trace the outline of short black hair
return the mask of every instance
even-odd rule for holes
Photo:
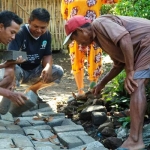
[[[90,27],[92,25],[90,23],[86,23],[83,25],[79,27],[82,28]],[[77,30],[75,30],[72,34],[76,35],[77,37]]]
[[[38,8],[34,9],[31,13],[29,18],[31,22],[32,21],[36,19],[41,21],[49,23],[50,19],[50,14],[46,9],[42,8]]]
[[[4,27],[5,28],[11,26],[12,21],[13,21],[19,25],[21,25],[23,22],[23,20],[17,15],[13,12],[9,11],[5,10],[7,11],[4,11],[0,12],[0,23],[3,23]]]

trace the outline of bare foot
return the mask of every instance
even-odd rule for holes
[[[126,148],[128,148],[130,150],[140,150],[144,148],[145,148],[145,146],[142,139],[140,139],[136,142],[129,136],[127,140],[121,145],[121,147]]]

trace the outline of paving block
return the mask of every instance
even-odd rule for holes
[[[53,128],[56,134],[57,133],[64,132],[77,131],[82,131],[85,129],[80,125],[64,125],[66,126],[61,126],[53,127]]]
[[[46,108],[43,108],[31,111],[31,112],[35,113],[42,112],[52,111],[52,108],[48,107],[44,107]]]
[[[0,120],[0,126],[5,126],[10,124],[14,124],[14,122],[2,120]]]
[[[39,109],[47,107],[50,107],[48,103],[39,103],[38,106]]]
[[[0,97],[0,114],[5,115],[9,110],[11,103],[11,102],[8,98],[1,96]],[[3,70],[4,69],[0,70],[3,71]]]
[[[50,131],[44,130],[40,130],[40,132],[43,138],[49,138],[55,135]],[[55,138],[54,140],[53,138],[53,143],[56,144],[60,144],[59,140],[57,139],[59,138]]]
[[[87,144],[95,141],[95,139],[93,139],[93,138],[89,136],[79,135],[78,138],[85,144]]]
[[[28,110],[24,112],[20,115],[23,117],[26,117],[33,116],[37,113],[34,113],[32,112]]]
[[[45,146],[41,147],[36,147],[35,150],[53,150],[52,147],[48,146]]]
[[[12,138],[14,143],[15,143],[16,146],[20,148],[23,147],[33,147],[34,146],[31,141],[30,141],[28,137],[25,136],[20,138],[16,137]]]
[[[27,137],[21,134],[12,134],[4,133],[0,133],[0,140],[1,138],[1,137],[6,138],[11,138],[9,139],[16,138],[20,138]]]
[[[34,120],[33,117],[18,117],[19,120],[20,118],[20,122],[17,124],[20,125],[19,123],[24,120],[25,121],[29,122],[29,125],[28,124],[25,126],[37,125],[45,125],[45,122],[42,120]]]
[[[12,145],[14,145],[11,139],[7,138],[5,139],[0,139],[0,149],[1,149],[4,148],[2,149],[7,148],[11,148]]]
[[[38,98],[37,94],[35,94],[31,89],[30,91],[25,94],[25,95],[28,99],[29,100],[25,100],[25,104],[21,106],[16,105],[15,103],[11,103],[11,105],[9,111],[13,116],[18,117],[19,116],[24,112],[28,110],[37,104]]]
[[[19,120],[21,121],[16,124],[19,125],[21,127],[27,127],[33,125],[27,120]]]
[[[14,121],[13,117],[11,113],[7,112],[5,115],[1,115],[1,119],[4,120],[13,122]]]
[[[38,130],[30,129],[26,129],[24,130],[26,135],[29,136],[30,139],[33,139],[31,137],[38,139],[42,139],[42,137],[39,131]]]
[[[64,116],[65,118],[65,114],[64,113],[60,113],[50,112],[38,112],[37,111],[36,116],[43,117],[56,116]]]
[[[5,149],[2,148],[1,150],[20,150],[20,148],[3,148]]]
[[[23,147],[25,148],[21,147],[21,150],[36,150],[32,147]]]
[[[1,133],[5,133],[16,134],[23,134],[24,135],[23,129],[19,126],[18,125],[10,124],[11,125],[6,125],[6,130],[1,131]]]
[[[40,130],[51,130],[51,127],[48,125],[36,125],[38,126],[33,126],[23,127],[24,130],[27,129]]]
[[[6,130],[6,127],[4,126],[0,126],[0,134],[2,130]]]
[[[100,142],[96,141],[94,141],[94,142],[80,146],[74,148],[68,149],[71,150],[80,150],[84,149],[89,150],[109,150],[103,146]]]
[[[69,119],[65,118],[62,123],[61,126],[68,125],[77,125],[72,121],[70,120],[72,119]]]
[[[5,51],[0,51],[0,58],[4,60],[4,61],[9,60],[15,60],[18,58],[16,57],[22,56],[23,59],[27,60],[28,59],[27,56],[26,52],[22,51],[10,50],[3,50]]]
[[[53,120],[47,123],[47,124],[51,126],[51,127],[60,126],[65,118],[64,116],[60,116],[62,117],[59,117],[55,118],[57,117],[53,118]]]
[[[60,138],[61,143],[66,147],[69,148],[73,148],[84,144],[80,139],[75,136],[65,136],[62,138]]]
[[[88,134],[84,131],[75,131],[71,132],[61,132],[57,134],[59,138],[60,137],[61,138],[63,136],[77,136],[82,135],[86,135]]]

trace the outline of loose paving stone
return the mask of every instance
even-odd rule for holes
[[[76,131],[81,131],[85,129],[80,125],[67,125],[65,126],[61,126],[53,127],[53,128],[55,132],[56,133],[63,132]]]
[[[4,148],[2,149],[7,148],[12,148],[11,145],[12,147],[13,143],[11,139],[7,138],[5,139],[0,139],[0,149]]]
[[[27,129],[42,130],[51,130],[51,127],[48,125],[36,125],[38,126],[33,126],[23,127],[24,130]]]
[[[25,137],[17,138],[19,137],[14,137],[13,140],[14,144],[18,147],[20,148],[23,147],[33,147],[34,146],[28,137],[24,136]]]
[[[75,136],[66,136],[68,137],[64,136],[63,138],[60,138],[61,143],[68,148],[73,148],[84,144],[80,139]]]
[[[69,149],[70,150],[80,150],[84,149],[89,150],[109,150],[105,148],[104,147],[100,142],[96,141],[93,142],[88,144],[87,144],[77,147]]]

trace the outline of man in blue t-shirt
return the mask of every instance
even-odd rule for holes
[[[16,35],[15,39],[11,42],[10,42],[8,46],[8,50],[18,50],[25,51],[27,54],[28,60],[22,64],[16,65],[15,69],[16,77],[16,82],[19,87],[19,83],[22,83],[30,85],[28,89],[26,89],[26,92],[30,90],[31,90],[36,93],[38,93],[38,90],[42,89],[49,86],[54,82],[59,83],[61,78],[63,75],[63,68],[57,65],[53,65],[52,61],[51,40],[51,35],[47,28],[50,20],[50,16],[49,12],[45,9],[41,8],[37,8],[32,11],[30,16],[29,19],[28,24],[24,24]]]

